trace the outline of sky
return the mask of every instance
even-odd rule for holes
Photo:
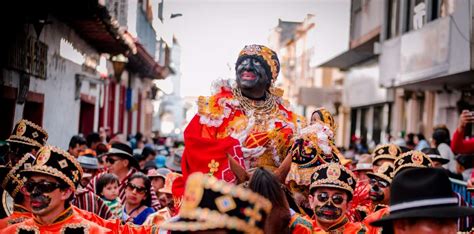
[[[166,35],[174,34],[181,47],[181,96],[188,96],[209,95],[212,81],[221,78],[235,78],[233,70],[239,52],[246,44],[268,44],[270,34],[272,29],[278,25],[278,18],[287,21],[302,21],[307,14],[315,14],[317,41],[315,60],[318,64],[326,61],[347,49],[348,45],[349,21],[349,0],[258,0],[254,1],[246,0],[164,0],[164,15],[169,17],[172,13],[180,13],[184,16],[171,19],[165,19],[165,24],[157,28],[158,31],[163,30]]]

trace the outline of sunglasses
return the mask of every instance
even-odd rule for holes
[[[110,157],[106,157],[105,161],[110,164],[114,164],[116,161],[120,161],[121,159],[114,158]]]
[[[379,180],[372,178],[369,183],[373,186],[373,185],[377,185],[381,188],[385,188],[389,187],[389,183],[385,181],[381,180]]]
[[[44,181],[40,182],[28,181],[24,184],[24,189],[29,193],[31,193],[36,190],[37,191],[41,193],[48,193],[52,192],[57,189],[61,187],[62,186],[58,183],[56,183]]]
[[[343,195],[339,194],[334,194],[331,198],[334,204],[339,205],[343,203],[345,199],[344,199]],[[318,194],[317,193],[317,197],[318,201],[323,202],[327,202],[330,198],[329,194],[325,192],[323,192]]]
[[[143,194],[148,190],[144,187],[141,187],[133,184],[131,183],[127,183],[127,189],[131,190],[129,191],[134,191],[134,189],[137,193],[141,194]]]

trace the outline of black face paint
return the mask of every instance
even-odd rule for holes
[[[331,220],[336,220],[340,218],[342,214],[342,209],[339,208],[328,202],[321,206],[316,206],[315,209],[315,213],[318,218],[318,219]]]
[[[379,185],[372,185],[369,194],[369,196],[372,201],[379,202],[384,200],[384,194],[383,190],[382,190],[377,186]]]
[[[264,68],[260,61],[254,58],[246,58],[240,62],[240,63],[237,67],[236,73],[237,79],[237,83],[238,87],[242,90],[242,94],[247,97],[253,99],[261,99],[265,98],[265,92],[271,84],[271,79],[267,76]]]
[[[36,211],[38,211],[47,208],[51,202],[51,198],[49,196],[42,194],[36,193],[32,193],[31,196],[30,204],[32,209]]]

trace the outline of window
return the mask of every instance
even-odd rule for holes
[[[399,35],[399,25],[400,5],[400,0],[389,0],[388,3],[388,12],[387,17],[388,15],[387,24],[387,39],[389,39],[395,37]]]

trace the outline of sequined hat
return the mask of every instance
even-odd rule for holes
[[[355,190],[356,184],[355,174],[343,166],[339,164],[335,163],[329,163],[327,164],[323,164],[314,169],[316,170],[311,177],[311,183],[310,188],[311,194],[314,189],[319,188],[335,188],[344,190],[348,192],[351,198]]]
[[[10,196],[14,198],[23,186],[24,184],[24,179],[20,174],[23,170],[31,168],[32,165],[35,159],[35,158],[32,154],[28,153],[26,153],[16,164],[15,166],[11,168],[6,176],[5,176],[1,185],[3,189],[5,189],[10,195]]]
[[[205,174],[198,172],[190,175],[187,180],[183,199],[177,221],[170,221],[162,224],[160,228],[164,230],[175,231],[197,231],[221,229],[238,231],[245,233],[263,233],[263,227],[265,219],[271,210],[272,206],[271,202],[262,196],[247,189],[226,182]]]
[[[293,143],[288,152],[292,156],[292,161],[288,175],[285,182],[295,181],[297,185],[304,185],[309,186],[311,183],[311,177],[316,167],[326,163],[340,163],[340,159],[342,156],[336,146],[332,143],[331,138],[333,136],[332,131],[327,125],[317,122],[301,130],[301,133],[295,138]]]
[[[22,119],[16,124],[10,137],[6,141],[12,143],[16,143],[25,145],[34,146],[39,148],[45,145],[48,138],[48,135],[46,131],[38,125],[28,120]]]
[[[423,168],[432,167],[433,164],[431,159],[423,153],[419,151],[412,150],[402,154],[394,163],[394,171],[392,177],[395,177],[395,175],[404,169],[409,168]]]
[[[75,190],[83,174],[82,168],[77,160],[71,155],[67,152],[60,149],[56,147],[47,145],[41,148],[40,149],[36,156],[36,159],[31,167],[22,171],[22,175],[23,174],[27,175],[31,173],[37,173],[49,175],[55,177],[59,179],[65,183],[71,188]]]
[[[368,172],[367,175],[370,179],[371,178],[377,177],[382,179],[389,183],[391,183],[393,178],[392,176],[393,170],[394,172],[394,167],[393,163],[389,162],[384,162],[378,169],[376,172]]]
[[[257,45],[247,45],[240,51],[239,56],[236,63],[236,71],[239,64],[246,58],[251,57],[258,59],[262,63],[266,73],[268,77],[271,77],[273,82],[276,80],[280,69],[280,65],[279,60],[277,55],[274,51],[267,47],[262,45]]]
[[[401,150],[397,145],[393,144],[383,144],[385,145],[380,145],[376,147],[372,154],[373,160],[372,162],[374,166],[376,162],[381,159],[387,159],[395,161],[400,154],[401,154]]]

